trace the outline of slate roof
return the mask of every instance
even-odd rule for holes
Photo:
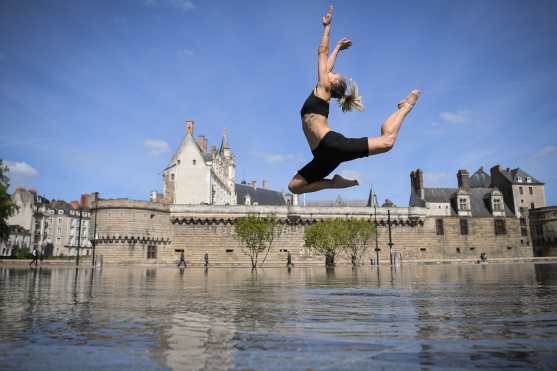
[[[245,205],[245,197],[248,193],[250,197],[252,206],[256,201],[258,205],[263,205],[282,206],[287,204],[281,192],[276,191],[267,189],[259,188],[254,189],[251,185],[235,184],[235,190],[237,198],[237,204],[241,205]]]
[[[489,174],[484,171],[483,167],[480,167],[470,178],[469,183],[471,188],[486,188],[490,187],[491,183],[491,178]]]
[[[457,216],[456,204],[451,201],[458,190],[457,188],[424,188],[424,200],[422,200],[413,192],[411,196],[410,206],[418,206],[425,207],[425,202],[446,203],[450,203],[451,216]],[[481,187],[470,188],[469,195],[470,193],[471,212],[473,217],[487,217],[492,216],[489,205],[489,194],[497,189],[495,188]],[[509,206],[505,204],[505,210],[506,216],[513,216],[514,213]]]
[[[543,185],[544,183],[535,178],[529,174],[525,171],[519,168],[513,169],[501,169],[501,173],[507,180],[513,184],[524,184]],[[531,177],[531,182],[526,183],[526,178]],[[522,182],[518,182],[518,177],[522,177]]]

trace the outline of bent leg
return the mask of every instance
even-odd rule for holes
[[[300,194],[314,192],[319,191],[325,189],[331,189],[346,188],[358,185],[359,184],[357,180],[352,180],[346,179],[339,175],[335,175],[332,179],[323,179],[310,183],[307,182],[300,174],[296,174],[289,184],[288,187],[291,192],[295,194]]]
[[[370,155],[387,152],[393,147],[395,143],[402,124],[405,118],[415,105],[420,93],[418,90],[413,90],[406,99],[400,102],[398,106],[398,110],[391,114],[383,124],[381,128],[381,137],[368,137],[368,149]]]

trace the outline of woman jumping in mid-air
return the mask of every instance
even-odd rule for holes
[[[303,130],[313,154],[314,158],[300,170],[289,183],[290,191],[296,194],[308,193],[330,188],[345,188],[358,185],[357,180],[350,180],[337,175],[330,179],[325,179],[340,163],[363,157],[388,151],[393,147],[402,123],[408,113],[412,110],[420,94],[420,90],[413,90],[405,99],[398,103],[398,110],[389,116],[382,126],[380,137],[346,138],[341,134],[331,130],[328,125],[329,103],[331,98],[336,98],[343,111],[351,111],[353,107],[359,111],[363,111],[363,105],[356,86],[353,82],[345,80],[341,75],[332,71],[338,52],[351,47],[351,40],[344,38],[339,41],[332,53],[328,56],[329,36],[333,9],[331,5],[323,19],[323,33],[318,51],[318,82],[316,87],[304,103],[301,112]]]

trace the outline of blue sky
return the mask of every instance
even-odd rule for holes
[[[321,20],[329,1],[208,1],[196,0],[76,1],[34,1],[4,0],[0,2],[0,157],[11,165],[12,185],[34,186],[48,198],[74,199],[84,192],[100,191],[102,197],[126,197],[146,200],[149,190],[162,189],[161,172],[184,135],[184,120],[195,120],[195,133],[208,135],[209,144],[219,144],[224,128],[228,128],[230,145],[237,158],[237,180],[268,180],[272,189],[285,190],[292,175],[312,157],[301,129],[299,109],[316,82],[316,52],[322,29]],[[347,199],[366,198],[372,183],[380,200],[388,197],[401,207],[408,204],[410,170],[423,168],[426,186],[455,186],[457,169],[475,171],[481,166],[521,167],[546,183],[547,204],[557,204],[557,107],[556,100],[557,72],[557,1],[483,1],[450,2],[440,1],[336,1],[331,43],[345,36],[353,39],[353,47],[339,56],[336,70],[357,81],[366,106],[365,112],[344,114],[331,105],[330,127],[350,137],[378,135],[381,123],[411,89],[420,87],[424,95],[404,124],[395,148],[391,152],[341,165],[338,172],[358,177],[362,186],[342,191],[332,190],[308,195],[308,200],[335,199],[338,194]]]

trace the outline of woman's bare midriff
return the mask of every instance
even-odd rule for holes
[[[322,115],[311,113],[307,113],[302,118],[302,124],[303,130],[311,150],[315,150],[319,144],[322,138],[331,130],[328,125],[328,121],[326,117]]]

